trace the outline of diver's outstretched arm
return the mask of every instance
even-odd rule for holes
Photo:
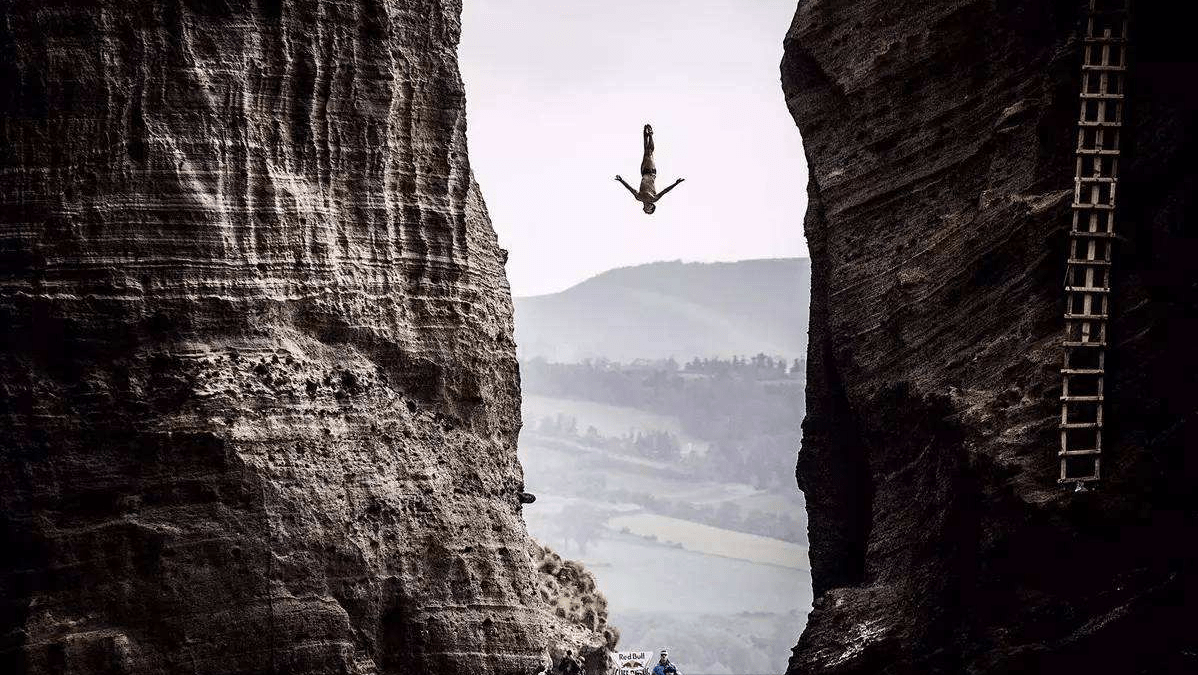
[[[638,196],[638,192],[624,180],[621,176],[618,175],[614,178],[618,181],[634,196]]]
[[[661,191],[656,195],[657,200],[659,200],[663,197],[675,187],[685,180],[684,178],[679,178],[672,184]]]

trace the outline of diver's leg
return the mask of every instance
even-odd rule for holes
[[[653,131],[651,125],[646,124],[644,128],[644,153],[641,168],[641,172],[642,176],[651,175],[656,176],[657,173],[654,160],[654,148]]]

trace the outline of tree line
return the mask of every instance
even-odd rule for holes
[[[780,373],[785,360],[763,356],[759,359],[713,359],[692,361],[693,368],[670,366],[670,361],[624,365],[606,360],[567,364],[534,359],[522,364],[522,387],[525,393],[591,401],[645,410],[678,419],[683,432],[710,445],[707,453],[686,453],[676,437],[666,432],[615,439],[591,438],[592,442],[652,459],[672,462],[699,475],[721,481],[749,483],[761,489],[793,489],[795,460],[800,440],[800,425],[804,408],[802,362],[786,367],[786,377],[761,377],[764,372]],[[598,432],[574,429],[572,434],[598,436]]]

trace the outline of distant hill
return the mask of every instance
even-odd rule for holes
[[[640,358],[652,359],[673,357],[681,362],[699,356],[751,355],[760,352],[792,358],[805,356],[810,278],[809,260],[804,258],[750,260],[727,263],[702,263],[662,262],[609,270],[556,294],[516,298],[516,339],[520,358],[543,357],[557,362],[601,357],[625,362]]]

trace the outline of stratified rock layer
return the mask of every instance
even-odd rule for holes
[[[0,669],[5,673],[532,673],[554,645],[596,640],[551,618],[540,600],[518,501],[522,480],[514,446],[520,418],[510,299],[499,250],[467,162],[463,92],[456,61],[460,6],[458,0],[172,0],[167,2],[10,0],[0,10],[0,379]]]
[[[1107,379],[1105,480],[1094,493],[1070,494],[1056,484],[1065,248],[1073,181],[1083,2],[803,0],[786,42],[782,84],[806,145],[811,174],[806,230],[814,266],[807,416],[798,472],[809,510],[816,607],[791,661],[790,673],[1198,673],[1198,657],[1185,598],[1194,585],[1195,472],[1183,455],[1198,444],[1197,370],[1198,286],[1193,282],[1198,184],[1192,163],[1198,140],[1192,42],[1166,3],[1137,2],[1133,15],[1129,113],[1125,129],[1114,281],[1112,339]]]

